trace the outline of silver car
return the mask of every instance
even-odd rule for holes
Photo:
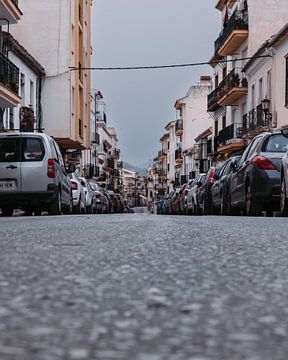
[[[86,198],[84,190],[84,188],[81,184],[81,183],[79,179],[75,173],[72,173],[68,174],[71,181],[73,197],[73,213],[77,214],[86,213]]]
[[[50,136],[40,133],[14,133],[4,133],[0,134],[0,207],[2,211],[2,216],[12,216],[14,209],[20,209],[30,216],[33,212],[37,215],[40,215],[42,211],[48,211],[49,214],[57,215],[63,212],[71,213],[72,209],[72,192],[71,183],[67,173],[75,171],[75,165],[65,167],[63,159],[59,148],[57,144]]]
[[[79,180],[84,189],[86,204],[86,213],[89,214],[93,213],[95,211],[94,196],[93,190],[92,190],[90,185],[86,178],[82,177],[79,177]]]

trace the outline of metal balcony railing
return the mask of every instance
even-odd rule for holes
[[[92,131],[91,142],[99,145],[100,145],[100,134],[96,132],[97,133],[93,132]]]
[[[226,127],[219,132],[219,144],[225,144],[227,141],[235,139],[241,139],[242,137],[242,132],[241,132],[243,125],[241,124],[235,123]]]
[[[102,122],[106,123],[107,119],[106,121],[106,113],[103,111],[97,111],[96,114],[96,122]]]
[[[218,135],[214,137],[214,153],[217,153],[217,150],[219,146],[219,139]]]
[[[181,160],[182,158],[182,149],[181,148],[177,148],[179,149],[175,150],[175,160]]]
[[[19,71],[18,67],[13,64],[1,51],[0,53],[0,82],[8,87],[14,92],[18,95],[19,87]]]
[[[160,169],[158,173],[159,176],[162,177],[166,177],[167,175],[167,170],[165,169]]]
[[[183,130],[183,119],[179,119],[176,121],[175,128],[175,132]]]
[[[233,14],[231,16],[226,25],[223,29],[218,38],[215,42],[215,54],[219,53],[218,52],[224,44],[227,39],[231,34],[233,31],[238,30],[248,30],[248,13],[247,11],[243,11],[235,10]]]
[[[167,154],[164,150],[160,150],[159,152],[158,150],[158,156],[159,158],[163,156],[166,156]]]
[[[208,105],[207,107],[208,111],[215,111],[220,107],[219,102],[223,97],[229,93],[232,89],[237,88],[247,88],[248,85],[247,80],[245,76],[242,71],[242,68],[234,68],[220,83],[218,87],[211,93],[208,95],[208,99],[207,100]]]
[[[114,159],[108,158],[107,161],[107,167],[114,170],[115,166]]]
[[[243,123],[242,125],[241,132],[242,136],[252,134],[252,135],[259,132],[263,131],[263,128],[268,127],[269,127],[269,120],[265,118],[265,115],[262,108],[261,104],[254,109],[250,110],[248,114],[244,114],[242,119]]]

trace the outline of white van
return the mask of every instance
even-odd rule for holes
[[[73,206],[72,189],[70,180],[67,174],[71,172],[75,171],[75,166],[71,165],[67,168],[64,163],[58,144],[48,135],[41,133],[24,133],[11,132],[7,133],[0,133],[0,207],[2,211],[2,216],[12,216],[14,209],[20,209],[30,216],[33,212],[37,215],[46,210],[50,215],[57,215],[63,212],[71,214]]]

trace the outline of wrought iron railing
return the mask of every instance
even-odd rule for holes
[[[230,125],[219,131],[219,144],[224,144],[228,141],[234,139],[240,139],[242,138],[242,134],[241,131],[243,126],[242,124],[234,123]]]
[[[19,88],[19,71],[18,67],[13,64],[1,51],[0,54],[0,82],[11,89],[11,90],[17,94],[18,94]]]
[[[182,158],[182,149],[181,148],[177,148],[179,149],[175,150],[175,160],[181,160]]]
[[[227,39],[231,34],[233,31],[238,30],[248,30],[248,13],[247,11],[243,11],[235,10],[233,14],[231,16],[226,25],[223,29],[218,38],[215,42],[215,54],[219,53],[218,52],[224,44]]]
[[[247,88],[248,85],[247,80],[245,76],[242,71],[242,68],[235,68],[231,70],[231,71],[220,83],[218,87],[210,94],[208,96],[208,111],[215,111],[220,107],[219,102],[223,97],[229,93],[229,91],[235,88]]]
[[[179,119],[176,121],[175,128],[175,132],[180,131],[178,130],[183,130],[183,119]]]

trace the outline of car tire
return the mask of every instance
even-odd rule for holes
[[[48,212],[49,215],[61,215],[62,211],[61,198],[61,192],[59,191],[57,191],[56,197],[52,202],[49,207]]]
[[[81,214],[81,198],[79,198],[79,200],[78,204],[73,207],[73,213],[76,214]]]
[[[68,206],[66,208],[65,206],[64,214],[69,215],[73,213],[73,199],[71,194],[70,202]]]
[[[287,217],[288,215],[288,200],[286,196],[286,185],[285,180],[282,176],[281,183],[281,189],[280,204],[280,208],[281,214],[283,217]]]
[[[260,216],[262,212],[262,208],[261,205],[254,200],[251,193],[251,187],[249,183],[246,190],[245,199],[245,212],[247,216]]]
[[[92,205],[88,206],[86,206],[86,214],[92,214]]]
[[[13,215],[14,211],[14,209],[8,208],[2,208],[2,216],[5,217],[11,217]]]
[[[224,216],[227,215],[227,198],[226,200],[223,193],[221,197],[220,213],[220,214]]]

